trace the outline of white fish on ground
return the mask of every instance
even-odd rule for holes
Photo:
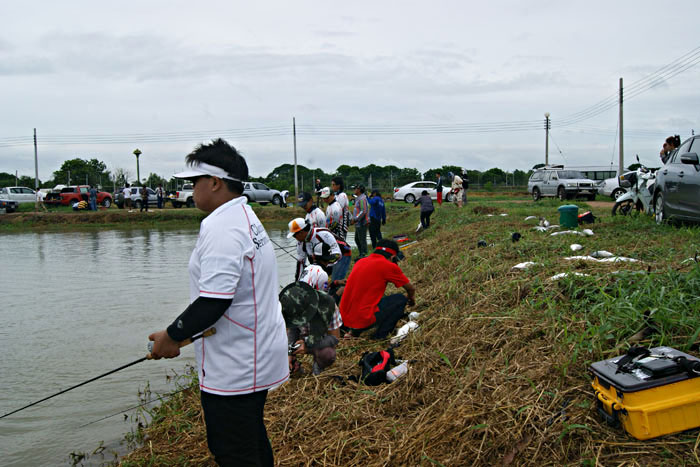
[[[578,251],[584,248],[583,247],[583,246],[579,244],[571,244],[570,247],[571,250],[574,251]]]
[[[501,213],[500,216],[508,216],[508,214],[506,213]]]
[[[526,221],[534,219],[537,219],[537,216],[531,215],[529,216],[527,216],[524,220]]]
[[[395,336],[391,338],[391,343],[394,344],[400,342],[408,336],[409,332],[416,330],[420,325],[414,321],[410,321],[399,328]]]
[[[417,227],[415,231],[416,232],[417,232],[421,231],[423,227],[422,225],[423,224],[419,222]]]
[[[639,260],[633,258],[623,257],[617,257],[617,256],[606,258],[599,259],[591,256],[574,256],[570,257],[565,257],[564,260],[578,260],[600,262],[639,262]]]
[[[594,234],[594,232],[590,229],[583,229],[582,232],[584,235],[589,236],[593,236]]]
[[[619,274],[623,273],[634,274],[646,274],[646,271],[642,271],[636,270],[638,271],[623,270],[619,270],[617,271],[613,271],[609,273],[612,274]]]
[[[487,214],[487,217],[493,217],[493,214]]]
[[[550,236],[555,236],[567,234],[573,234],[581,236],[585,236],[585,234],[581,232],[572,230],[568,230],[564,231],[556,232],[550,234]]]
[[[613,253],[604,250],[600,250],[594,252],[590,254],[591,257],[598,258],[609,258],[615,256]]]
[[[541,232],[546,232],[550,230],[555,229],[561,227],[558,225],[550,225],[546,227],[537,225],[539,226],[532,227],[534,228],[532,229]]]
[[[682,261],[681,260],[681,264],[688,264],[693,262],[697,262],[697,259],[693,257],[691,257],[686,259]]]
[[[414,321],[418,319],[420,315],[420,313],[415,311],[410,313],[409,314],[408,316],[410,321]]]
[[[606,258],[598,259],[599,262],[640,262],[640,260],[632,258],[627,257],[623,257],[615,256],[614,257],[610,257]]]
[[[565,273],[560,273],[553,276],[548,279],[552,281],[557,280],[558,280],[565,277],[571,276],[582,277],[587,277],[591,275],[577,272],[563,272]]]
[[[551,224],[545,218],[541,217],[539,219],[539,225],[542,227],[547,227]]]
[[[529,261],[525,262],[523,262],[516,265],[511,268],[511,271],[521,271],[527,269],[532,266],[534,265],[538,265],[542,264],[540,263]]]

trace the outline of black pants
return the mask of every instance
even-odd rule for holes
[[[398,321],[406,316],[404,311],[408,300],[405,295],[399,293],[383,297],[378,304],[379,311],[375,312],[375,324],[367,328],[361,329],[356,329],[345,327],[343,328],[348,331],[354,336],[358,336],[363,332],[369,329],[375,328],[374,339],[384,339],[394,330]]]
[[[201,391],[201,401],[206,425],[208,446],[219,466],[273,466],[273,453],[264,424],[263,416],[267,390],[243,395],[231,396],[221,396]]]
[[[429,227],[430,223],[430,217],[434,211],[421,211],[420,216],[420,221],[424,229]]]
[[[369,232],[372,246],[373,249],[376,248],[376,245],[379,240],[382,240],[381,227],[381,219],[370,218]]]

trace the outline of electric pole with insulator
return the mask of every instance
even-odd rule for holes
[[[548,158],[548,146],[549,148],[548,139],[548,135],[550,128],[550,114],[551,113],[547,112],[544,114],[545,118],[545,128],[546,132],[545,145],[545,165],[549,165]]]

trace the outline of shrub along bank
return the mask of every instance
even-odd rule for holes
[[[346,379],[360,372],[357,364],[363,351],[384,349],[390,344],[360,339],[340,342],[337,363],[318,377],[308,375],[294,379],[269,394],[266,410],[267,427],[278,464],[381,465],[472,465],[516,464],[549,465],[689,464],[697,462],[699,429],[648,441],[638,441],[602,423],[597,416],[587,367],[593,362],[624,353],[631,343],[647,346],[668,345],[698,355],[700,324],[700,270],[694,261],[682,262],[700,250],[700,230],[696,227],[657,226],[650,217],[609,217],[609,208],[594,211],[603,221],[592,225],[593,237],[555,236],[531,230],[536,221],[523,221],[527,215],[543,216],[557,224],[556,200],[519,203],[479,200],[460,209],[446,204],[433,215],[431,229],[415,235],[418,210],[396,205],[390,213],[385,234],[405,233],[419,241],[405,250],[406,259],[401,265],[416,287],[420,327],[395,350],[400,358],[409,360],[409,372],[394,383],[370,388]],[[186,388],[149,413],[154,420],[147,428],[138,428],[131,439],[144,442],[121,465],[214,465],[208,454],[196,383],[186,379]],[[603,249],[641,262],[605,263],[566,260],[571,242],[582,244],[584,254]],[[513,273],[512,266],[525,260],[539,263],[523,271]],[[564,271],[589,275],[550,280],[551,276]],[[523,235],[519,242],[510,241],[513,231]],[[489,246],[476,247],[480,239]]]

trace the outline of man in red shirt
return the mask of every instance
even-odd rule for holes
[[[373,336],[376,340],[386,338],[393,330],[399,320],[405,316],[405,307],[415,305],[415,288],[404,274],[397,263],[402,255],[396,242],[392,240],[384,239],[377,242],[377,247],[371,255],[356,262],[347,280],[340,304],[340,311],[345,328],[354,336],[371,327],[377,327]],[[408,296],[398,293],[384,297],[386,287],[389,282],[393,283],[397,288],[402,287],[406,290]]]

